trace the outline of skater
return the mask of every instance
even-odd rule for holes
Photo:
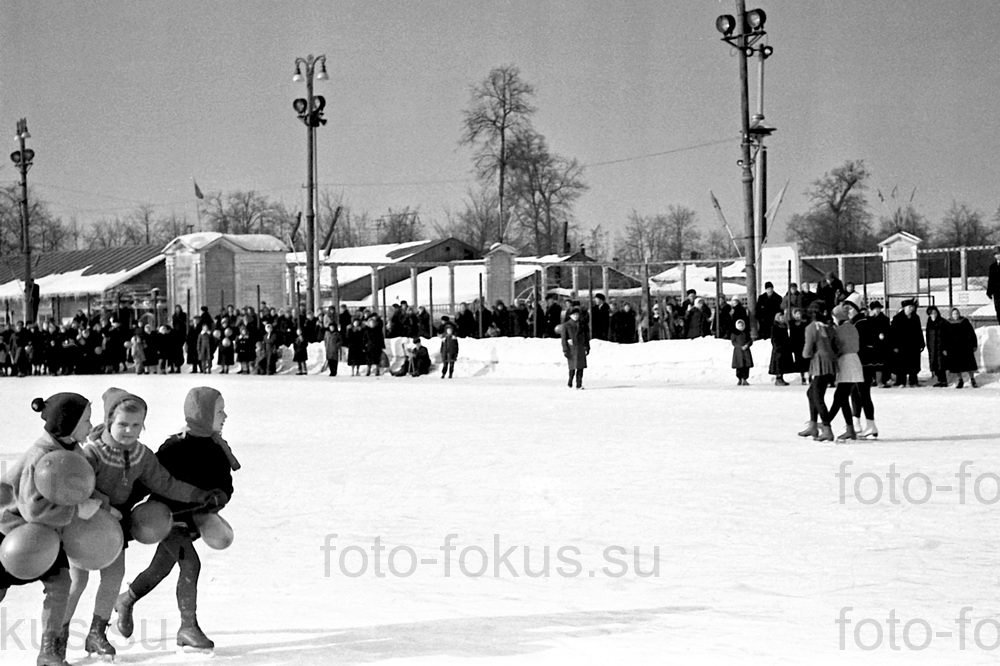
[[[749,375],[749,370],[753,365],[753,360],[751,350],[752,341],[749,334],[746,330],[747,322],[743,319],[736,319],[734,322],[735,330],[731,336],[731,342],[733,347],[732,366],[736,371],[739,386],[745,386],[749,385],[748,379]]]
[[[858,333],[859,359],[862,365],[863,381],[856,385],[856,393],[852,393],[852,411],[857,432],[859,438],[878,437],[878,430],[875,420],[875,411],[871,391],[877,371],[881,366],[881,355],[873,350],[881,342],[878,337],[880,334],[876,328],[879,322],[868,316],[861,310],[861,299],[857,294],[853,294],[845,300],[845,304],[852,306],[856,313],[850,318]],[[865,427],[858,430],[862,413],[865,419]],[[876,311],[871,306],[881,306],[876,300],[870,304],[870,313]],[[883,342],[885,335],[881,333]]]
[[[198,585],[201,563],[193,542],[201,536],[193,516],[205,510],[203,506],[154,495],[152,499],[166,504],[174,513],[175,523],[167,537],[159,543],[151,562],[118,597],[115,606],[117,617],[116,626],[123,637],[131,637],[134,627],[133,613],[135,604],[155,588],[172,570],[176,563],[181,570],[177,581],[176,596],[182,621],[177,634],[177,646],[206,650],[214,648],[214,642],[205,635],[196,620]],[[165,470],[177,479],[199,487],[220,488],[219,504],[210,511],[216,512],[227,504],[233,495],[232,473],[241,467],[221,433],[227,416],[223,397],[215,388],[197,387],[190,390],[185,398],[184,411],[186,425],[183,431],[168,438],[157,452],[156,457]]]
[[[948,366],[948,370],[958,375],[957,389],[964,388],[963,372],[969,374],[970,383],[973,388],[977,387],[974,373],[978,370],[978,366],[975,355],[978,347],[978,340],[972,323],[962,315],[958,308],[952,308],[950,316],[950,321],[945,338],[945,347]]]
[[[341,340],[336,319],[331,319],[328,324],[323,339],[325,352],[326,364],[329,371],[329,376],[337,376],[338,367],[340,354]]]
[[[567,386],[573,388],[575,378],[576,389],[582,389],[583,372],[587,365],[587,356],[590,350],[590,338],[588,328],[580,323],[580,309],[574,306],[569,312],[569,317],[562,325],[561,338],[563,353],[567,360],[569,375]]]
[[[833,441],[834,437],[830,423],[830,417],[824,398],[827,388],[833,384],[836,370],[836,358],[833,347],[835,332],[829,324],[829,311],[824,299],[816,299],[809,306],[810,322],[805,331],[805,339],[802,356],[810,361],[809,369],[810,381],[807,393],[810,417],[806,428],[797,434],[803,437],[811,437],[818,441]]]
[[[133,488],[138,480],[146,489],[175,499],[213,506],[217,506],[225,501],[224,493],[219,490],[204,490],[173,478],[156,459],[152,452],[138,440],[144,425],[147,407],[143,399],[113,386],[103,394],[104,408],[104,422],[93,429],[82,452],[96,472],[96,491],[107,497],[107,502],[122,516],[127,516],[138,498],[133,497]],[[88,654],[115,657],[116,649],[107,639],[106,632],[125,572],[124,548],[112,563],[100,571],[100,578],[90,630],[86,636],[84,648]],[[68,636],[70,622],[89,579],[89,571],[70,566],[71,585],[62,625],[62,636]],[[126,523],[122,530],[128,540],[130,532]]]
[[[925,336],[930,372],[935,380],[934,387],[947,387],[948,383],[946,363],[945,346],[946,329],[951,325],[942,318],[939,310],[936,306],[932,305],[926,308],[927,319],[925,329]]]
[[[794,361],[789,336],[788,325],[785,319],[784,311],[780,311],[775,314],[771,332],[771,343],[772,349],[768,373],[775,376],[774,384],[780,386],[789,386],[782,376],[786,373],[792,372],[794,368]]]
[[[26,452],[6,470],[0,481],[0,543],[14,530],[27,522],[59,529],[66,526],[76,517],[89,518],[101,507],[101,500],[93,496],[76,505],[58,505],[44,498],[35,485],[35,466],[43,456],[54,451],[71,451],[83,456],[79,443],[85,440],[90,429],[91,407],[87,399],[77,393],[57,393],[44,400],[36,397],[30,405],[45,421],[44,432]],[[55,561],[40,577],[29,580],[16,579],[0,565],[0,601],[10,586],[30,584],[39,581],[43,584],[40,648],[36,663],[40,666],[66,666],[65,658],[68,636],[61,631],[70,589],[69,563],[64,549],[61,545]]]
[[[833,308],[834,319],[837,323],[836,334],[833,339],[836,355],[836,387],[829,415],[830,422],[839,411],[843,412],[846,425],[845,432],[837,436],[837,441],[856,440],[861,429],[860,420],[854,421],[851,403],[852,396],[858,396],[860,389],[860,385],[864,380],[863,368],[858,353],[860,346],[857,330],[851,320],[853,313],[857,312],[856,305],[846,300]]]
[[[445,325],[444,334],[441,343],[440,353],[442,361],[442,365],[441,378],[445,378],[446,374],[448,378],[452,378],[454,369],[454,365],[459,353],[459,344],[458,339],[454,334],[455,330],[452,324]]]

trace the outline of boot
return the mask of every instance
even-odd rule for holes
[[[828,424],[821,424],[817,427],[819,428],[819,433],[812,438],[816,441],[834,441],[834,437],[831,426]]]
[[[47,632],[42,634],[40,648],[36,661],[36,666],[68,666],[67,662],[59,653],[59,634],[55,632]]]
[[[803,437],[814,437],[818,435],[817,422],[815,421],[811,421],[807,423],[805,430],[798,432],[798,436]]]
[[[109,621],[94,614],[92,624],[85,640],[84,648],[88,655],[96,654],[102,657],[109,656],[112,660],[116,654],[116,648],[107,640],[106,633]]]
[[[970,375],[970,383],[973,388],[977,388],[977,384],[974,376],[971,372]]]
[[[840,442],[857,439],[857,432],[853,424],[849,419],[846,424],[846,431],[838,436],[836,441]]]
[[[68,622],[62,626],[61,631],[57,634],[56,653],[65,661],[68,644],[70,628]]]
[[[964,387],[964,379],[960,377],[955,387],[956,389],[960,389]]]
[[[193,610],[181,610],[181,625],[177,635],[177,645],[181,647],[188,647],[203,650],[210,650],[214,648],[214,642],[209,639],[202,631],[197,622],[196,612]]]
[[[117,615],[116,626],[117,630],[123,637],[127,638],[131,637],[134,629],[133,612],[133,607],[137,599],[130,586],[117,598],[115,605],[115,611]]]
[[[874,419],[868,419],[867,422],[866,427],[862,430],[858,432],[858,436],[862,438],[874,437],[877,438],[878,436],[878,431],[877,426]]]
[[[860,415],[853,418],[853,423],[855,432],[858,433],[863,430],[861,423]]]

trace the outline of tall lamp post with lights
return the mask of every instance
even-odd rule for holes
[[[26,139],[30,138],[25,117],[17,121],[15,138],[18,142],[19,149],[12,152],[10,156],[12,161],[20,173],[21,196],[20,203],[22,230],[22,246],[24,257],[24,323],[34,322],[38,300],[38,295],[31,274],[31,250],[27,182],[27,173],[32,165],[35,153],[32,149],[26,148]]]
[[[766,34],[764,27],[766,15],[762,9],[746,10],[745,0],[737,0],[737,15],[720,15],[716,21],[716,28],[722,35],[722,40],[737,50],[738,59],[741,101],[741,158],[737,164],[741,167],[744,201],[744,241],[746,269],[747,306],[752,332],[757,334],[756,305],[758,289],[757,262],[760,242],[764,234],[764,198],[766,194],[761,189],[759,211],[755,205],[755,199],[752,149],[756,149],[757,156],[762,156],[763,139],[775,130],[763,125],[763,61],[773,53],[773,48],[768,45],[756,45]],[[751,122],[749,103],[747,60],[755,54],[759,54],[760,78],[758,113]],[[759,222],[759,228],[755,228],[755,216]],[[760,173],[762,184],[766,179]]]
[[[305,82],[307,93],[305,98],[294,99],[293,107],[307,129],[307,184],[306,227],[306,265],[307,277],[306,304],[307,312],[312,313],[317,309],[321,296],[318,288],[317,269],[315,197],[315,129],[326,124],[323,114],[326,102],[324,97],[313,93],[314,80],[324,81],[328,79],[325,54],[315,57],[310,54],[305,58],[300,57],[295,59],[296,71],[292,81],[298,83]]]

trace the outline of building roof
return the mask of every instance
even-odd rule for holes
[[[39,287],[41,297],[99,294],[115,287],[164,260],[162,243],[148,245],[88,250],[66,251],[37,254],[32,256],[32,278]],[[24,260],[22,256],[16,255],[0,258],[0,299],[14,299],[23,297]]]
[[[164,252],[175,252],[181,250],[200,251],[217,242],[228,242],[247,252],[284,252],[288,250],[284,242],[273,236],[265,234],[224,234],[220,232],[208,231],[182,235],[174,239],[164,248]]]

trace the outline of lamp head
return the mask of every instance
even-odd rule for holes
[[[736,19],[731,15],[720,15],[716,21],[716,28],[724,37],[728,37],[732,35],[736,26]]]
[[[325,60],[321,61],[319,70],[315,76],[316,80],[325,81],[329,79],[326,69]]]
[[[295,83],[300,83],[305,80],[301,72],[301,65],[297,62],[296,64],[295,73],[293,76],[292,81]]]
[[[749,32],[763,32],[766,19],[766,13],[761,9],[754,9],[746,12],[745,17],[747,28]]]

